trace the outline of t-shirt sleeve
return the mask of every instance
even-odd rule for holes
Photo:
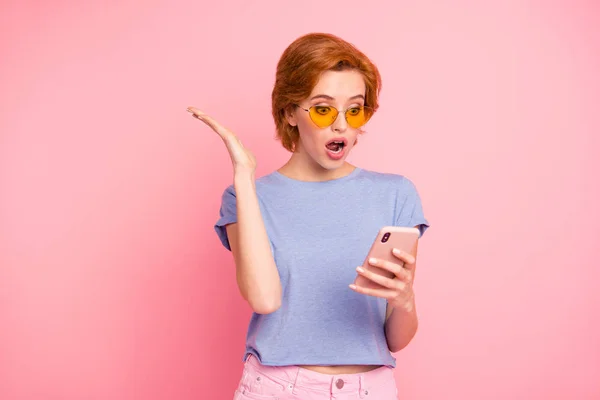
[[[237,222],[237,215],[236,194],[233,185],[226,188],[222,196],[220,211],[219,213],[220,217],[214,227],[219,238],[224,247],[231,251],[226,229],[226,225]]]
[[[420,196],[414,184],[408,178],[404,178],[399,190],[397,198],[397,207],[396,226],[401,226],[418,227],[420,231],[420,238],[429,227],[429,222],[425,217]]]

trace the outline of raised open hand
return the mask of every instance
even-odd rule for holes
[[[195,107],[188,107],[187,111],[191,113],[193,117],[203,122],[219,135],[225,144],[229,153],[234,169],[234,173],[238,173],[243,172],[253,174],[256,168],[256,158],[248,149],[244,147],[242,143],[236,135],[211,117]]]

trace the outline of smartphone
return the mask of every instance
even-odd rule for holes
[[[368,261],[371,257],[396,263],[402,265],[403,263],[400,259],[393,255],[392,251],[395,247],[416,257],[417,245],[420,233],[419,228],[407,227],[384,226],[378,233],[362,266],[366,270],[370,271],[389,278],[393,278],[394,274],[384,269],[370,265]],[[358,273],[354,283],[358,286],[369,288],[382,288],[382,286],[359,274]]]

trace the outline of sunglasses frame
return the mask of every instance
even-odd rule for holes
[[[357,107],[355,106],[349,107],[341,112],[336,107],[327,105],[328,106],[322,106],[316,105],[312,106],[307,109],[297,104],[296,105],[297,107],[309,113],[309,117],[314,124],[318,127],[322,129],[326,128],[334,124],[338,117],[340,113],[343,113],[345,119],[347,123],[355,129],[359,129],[365,125],[370,120],[374,113],[373,108],[368,106],[361,106]],[[315,108],[316,107],[328,107],[336,110],[338,114],[329,125],[322,127],[320,126],[313,120],[310,112],[311,108]],[[349,123],[348,118],[346,114],[348,110],[352,109],[355,108],[360,108],[368,110],[371,110],[371,114],[364,124],[358,127],[354,127]]]

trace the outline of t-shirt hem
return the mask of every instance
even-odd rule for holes
[[[260,359],[260,365],[277,367],[305,365],[327,366],[350,365],[362,365],[385,366],[392,368],[396,368],[396,362],[394,361],[386,362],[381,360],[351,359],[344,359],[344,361],[323,362],[323,360],[312,360],[308,359],[298,360],[296,362],[290,361],[282,361]],[[253,352],[247,352],[242,359],[246,360],[251,353],[255,357],[257,357]]]
[[[356,365],[382,366],[392,368],[396,367],[395,363],[373,362],[361,362],[357,360],[357,361],[346,362],[342,363],[341,362],[335,363],[327,363],[309,362],[305,361],[296,363],[290,362],[261,362],[261,365],[267,366],[278,367],[290,366],[307,365],[323,366],[327,366]]]

